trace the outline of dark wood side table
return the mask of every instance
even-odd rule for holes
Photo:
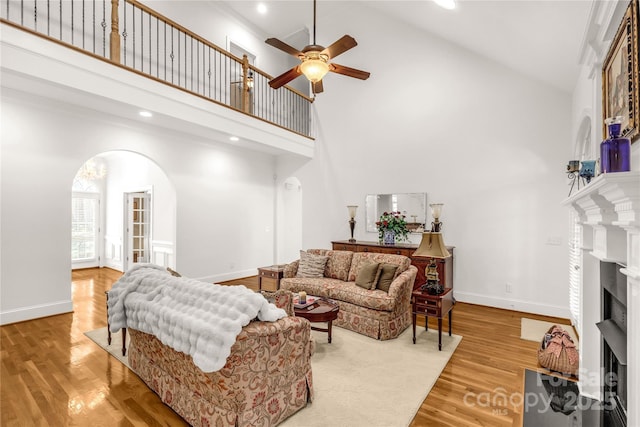
[[[273,266],[262,267],[258,268],[258,272],[259,290],[274,291],[278,290],[280,286],[280,280],[283,276],[284,270],[285,265],[271,265]]]
[[[452,310],[455,304],[453,297],[451,288],[445,288],[443,293],[438,295],[432,295],[419,289],[412,291],[412,315],[413,337],[414,345],[416,341],[416,323],[417,315],[425,315],[425,329],[428,330],[428,317],[436,317],[438,320],[438,331],[439,351],[442,347],[442,320],[444,316],[448,314],[449,328],[449,336],[451,336],[452,322]]]

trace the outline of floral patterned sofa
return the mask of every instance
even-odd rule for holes
[[[173,349],[163,344],[154,336],[130,328],[129,363],[136,374],[171,408],[193,426],[275,426],[306,405],[313,397],[312,375],[310,359],[314,346],[310,333],[310,325],[307,320],[293,316],[293,300],[283,292],[277,292],[274,298],[276,305],[286,310],[291,315],[275,322],[253,321],[242,329],[223,368],[217,372],[205,373],[194,364],[191,356]]]
[[[362,252],[338,251],[322,249],[308,249],[307,254],[329,256],[324,271],[323,277],[296,277],[300,260],[295,261],[285,266],[280,285],[281,289],[297,292],[304,291],[310,295],[325,297],[335,300],[339,304],[340,310],[333,324],[381,340],[396,338],[411,324],[411,295],[418,268],[410,264],[411,260],[407,257],[400,255]],[[398,266],[396,274],[387,291],[379,289],[365,289],[355,283],[358,274],[364,265],[372,262],[394,264]]]

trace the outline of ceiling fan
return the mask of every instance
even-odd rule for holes
[[[364,80],[368,79],[371,73],[329,62],[334,58],[357,45],[356,40],[347,34],[326,48],[316,44],[316,0],[314,2],[313,44],[306,46],[300,51],[293,47],[275,38],[266,39],[266,43],[300,59],[301,63],[277,77],[270,80],[269,84],[272,88],[277,89],[293,80],[303,74],[308,78],[312,85],[312,90],[314,94],[323,92],[323,84],[322,79],[328,71]]]

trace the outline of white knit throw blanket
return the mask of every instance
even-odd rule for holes
[[[203,372],[213,372],[221,369],[225,364],[231,348],[242,328],[255,318],[264,321],[274,321],[287,316],[286,312],[269,303],[262,295],[242,286],[224,286],[202,282],[182,277],[174,277],[162,267],[151,264],[137,264],[119,279],[109,292],[108,305],[108,315],[111,331],[115,332],[124,327],[129,327],[155,336],[164,344],[192,356],[194,362]]]

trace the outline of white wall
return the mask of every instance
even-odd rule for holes
[[[387,19],[374,11],[359,9],[359,19],[334,20],[330,32],[339,35],[347,30],[360,44],[340,58],[340,64],[371,71],[370,80],[361,81],[331,74],[324,81],[325,92],[316,98],[319,132],[314,160],[304,165],[284,161],[280,163],[279,176],[298,176],[304,189],[303,210],[303,247],[329,247],[331,241],[350,237],[346,205],[354,203],[363,207],[366,193],[427,192],[429,203],[443,202],[444,242],[455,247],[454,289],[458,300],[568,317],[566,232],[568,212],[558,205],[568,192],[565,181],[566,143],[571,134],[571,96],[523,76],[511,70],[444,41]],[[364,208],[357,212],[356,237],[362,240],[377,240],[377,234],[364,232]],[[506,293],[506,283],[512,285],[513,293]]]
[[[183,275],[213,281],[256,274],[256,266],[273,264],[274,190],[273,186],[274,160],[272,155],[232,147],[164,129],[156,121],[148,126],[33,96],[4,89],[2,103],[2,236],[1,303],[2,324],[71,310],[70,257],[71,183],[78,169],[90,157],[110,150],[127,150],[147,156],[166,173],[176,192],[176,267]]]

